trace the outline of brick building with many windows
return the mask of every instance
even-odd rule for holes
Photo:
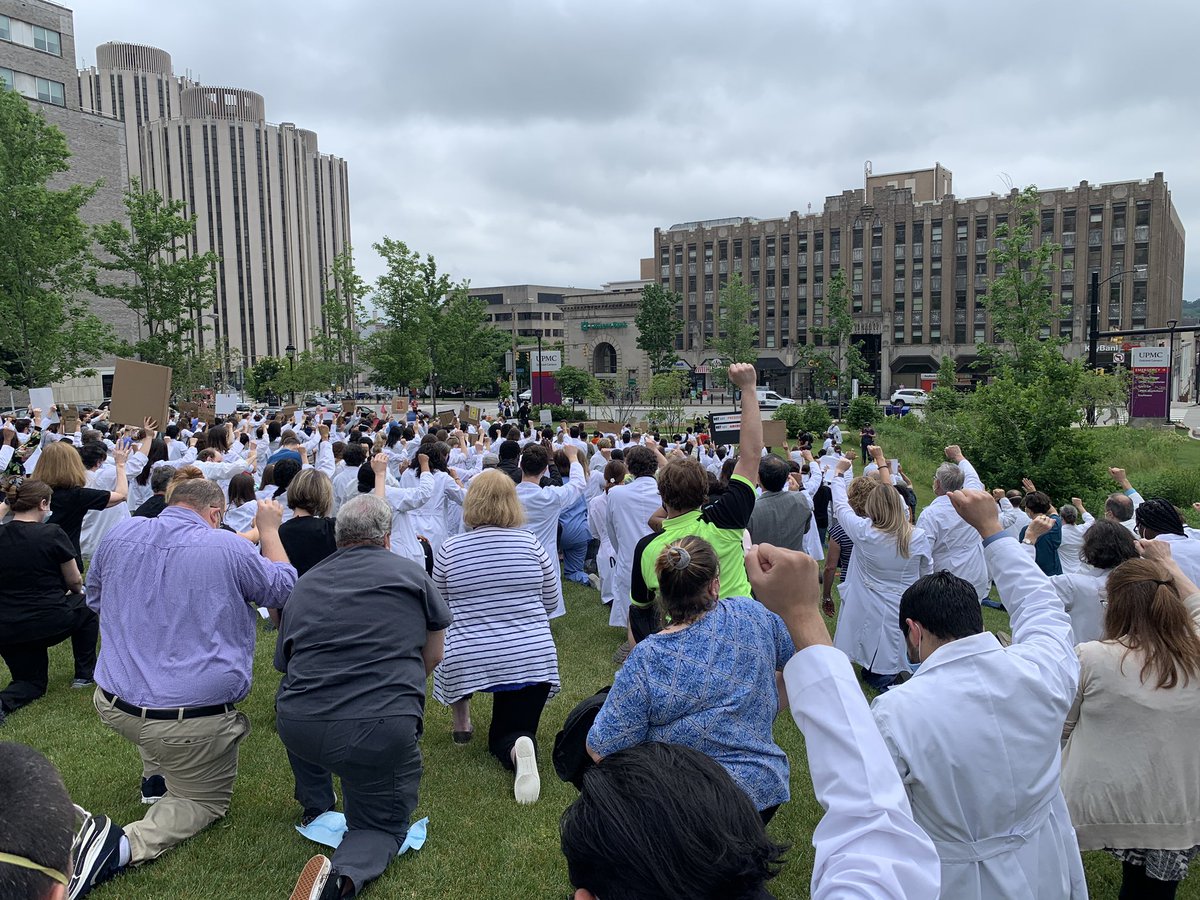
[[[825,323],[824,288],[832,274],[841,268],[850,291],[855,334],[876,377],[875,392],[885,395],[898,386],[917,385],[920,374],[936,371],[942,356],[952,355],[962,376],[973,376],[978,344],[994,339],[982,300],[996,271],[988,257],[997,227],[1007,222],[1015,194],[960,199],[951,194],[952,173],[938,164],[931,169],[867,177],[865,188],[827,197],[822,212],[773,219],[733,218],[686,223],[654,230],[655,277],[684,299],[679,312],[685,323],[677,344],[683,358],[700,370],[715,356],[708,346],[720,334],[718,292],[733,274],[740,273],[758,299],[753,314],[759,329],[759,366],[763,382],[800,398],[814,392],[797,360],[797,347],[820,344]],[[1181,317],[1184,232],[1162,173],[1152,179],[1040,191],[1039,240],[1051,240],[1063,246],[1051,283],[1056,302],[1056,333],[1069,340],[1064,352],[1071,358],[1086,354],[1088,334],[1088,285],[1092,271],[1100,273],[1100,331],[1165,326],[1169,319]]]

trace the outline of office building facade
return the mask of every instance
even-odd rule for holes
[[[959,199],[952,194],[952,173],[938,164],[930,169],[885,175],[868,174],[864,187],[827,197],[821,212],[772,219],[734,218],[680,224],[654,230],[655,277],[683,299],[679,312],[685,323],[677,348],[694,370],[703,370],[714,356],[709,346],[720,333],[718,293],[731,276],[739,273],[756,297],[752,316],[759,329],[759,365],[765,384],[798,397],[817,395],[800,362],[800,347],[822,344],[825,323],[824,289],[835,270],[843,270],[856,329],[851,339],[862,342],[867,362],[874,372],[876,392],[886,396],[895,387],[916,385],[921,374],[936,371],[942,356],[953,356],[963,379],[976,377],[977,344],[995,339],[982,301],[996,272],[988,253],[995,245],[995,230],[1008,221],[1016,194]],[[1182,303],[1184,232],[1162,172],[1150,179],[1040,191],[1039,229],[1034,240],[1050,240],[1062,246],[1050,284],[1055,300],[1055,333],[1065,339],[1069,358],[1087,354],[1090,272],[1100,273],[1100,332],[1162,326],[1179,315]],[[1114,343],[1106,343],[1100,362],[1110,361]]]

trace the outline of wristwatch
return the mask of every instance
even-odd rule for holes
[[[1035,546],[1035,542],[1026,537],[1022,541],[1023,544],[1031,546]]]

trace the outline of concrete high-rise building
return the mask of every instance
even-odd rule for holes
[[[897,386],[915,386],[921,374],[936,371],[941,357],[952,355],[963,377],[973,376],[978,344],[994,338],[982,299],[997,271],[988,257],[997,227],[1009,221],[1014,194],[961,199],[954,197],[950,171],[937,164],[929,169],[883,175],[868,174],[864,187],[827,197],[822,211],[771,219],[731,218],[678,224],[654,231],[655,279],[684,298],[679,312],[685,323],[677,347],[703,386],[705,368],[714,355],[709,345],[720,334],[718,292],[733,274],[740,273],[757,298],[753,314],[760,333],[759,364],[764,382],[800,398],[814,392],[798,359],[800,346],[821,344],[825,323],[824,286],[835,271],[844,270],[856,328],[851,340],[862,342],[879,391],[885,396]],[[1072,358],[1087,354],[1090,274],[1097,271],[1100,281],[1100,332],[1163,326],[1181,315],[1185,234],[1162,172],[1151,179],[1041,190],[1037,240],[1051,240],[1063,247],[1050,283],[1055,299],[1055,333],[1068,341],[1064,352]],[[1116,342],[1105,342],[1099,361],[1109,364]]]
[[[124,122],[129,174],[169,199],[184,200],[187,213],[198,217],[191,249],[193,253],[215,252],[219,257],[212,334],[249,366],[263,356],[283,356],[287,348],[309,349],[311,336],[324,330],[323,298],[331,286],[330,269],[334,257],[350,247],[348,174],[345,160],[319,152],[317,134],[290,123],[268,123],[264,97],[250,90],[202,85],[174,74],[170,54],[157,48],[125,43],[106,43],[97,48],[96,65],[78,72],[77,85],[83,108]]]

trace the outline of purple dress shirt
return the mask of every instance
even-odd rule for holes
[[[231,532],[212,528],[195,511],[183,506],[171,506],[155,518],[130,518],[108,530],[87,571],[86,603],[100,615],[101,647],[94,680],[104,689],[133,704],[153,708],[193,707],[241,701],[250,693],[257,615],[251,604],[282,608],[298,578],[291,564],[267,561],[251,543]]]

